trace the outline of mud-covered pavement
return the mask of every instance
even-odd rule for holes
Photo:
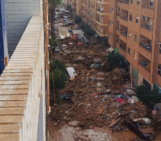
[[[137,137],[134,133],[130,131],[120,132],[113,132],[113,133],[107,128],[99,128],[95,127],[95,129],[90,129],[82,130],[77,127],[71,126],[70,126],[67,124],[65,124],[58,128],[59,127],[55,127],[55,123],[56,124],[51,118],[49,118],[48,123],[50,137],[50,141],[137,141],[133,139],[138,139],[138,141],[139,141],[143,141]],[[158,134],[155,139],[151,141],[161,141],[161,134]]]

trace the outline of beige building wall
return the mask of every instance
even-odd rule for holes
[[[79,15],[81,14],[81,0],[76,0],[76,14]]]
[[[161,28],[160,20],[159,20],[161,17],[160,12],[161,14],[161,6],[160,8],[161,1],[159,0],[152,1],[148,0],[141,0],[139,1],[135,0],[131,1],[127,0],[122,1],[114,0],[109,0],[110,4],[109,7],[110,11],[109,16],[109,34],[108,43],[112,46],[118,48],[119,52],[143,77],[146,81],[150,82],[150,84],[154,83],[158,85],[159,86],[161,86],[161,72],[159,72],[159,71],[161,67],[161,52],[160,45],[158,44],[161,40],[161,34],[160,30],[156,30]],[[156,38],[158,42],[157,44],[156,40]]]
[[[96,31],[97,34],[101,37],[108,37],[109,33],[108,35],[109,27],[109,0],[102,0],[104,1],[96,0],[82,0],[81,3],[80,12],[82,17],[85,22],[89,21],[90,23],[91,28]]]
[[[142,85],[143,83],[143,79],[146,79],[141,75],[142,74],[137,71],[138,73],[138,86]],[[132,73],[132,68],[134,68],[136,70],[131,64],[130,67],[130,76],[131,80],[133,80]],[[151,86],[152,89],[153,87],[153,83],[151,83],[151,82],[146,80]]]

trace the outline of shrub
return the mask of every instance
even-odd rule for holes
[[[108,54],[110,55],[107,56],[107,58],[111,67],[114,68],[119,66],[120,64],[121,61],[122,63],[123,57],[118,54],[120,53],[116,53],[112,52]]]
[[[66,71],[65,64],[62,62],[56,59],[54,60],[52,60],[50,64],[51,69],[52,71],[56,69],[57,67],[60,71],[61,69],[65,74]]]
[[[158,94],[158,89],[155,89],[151,90],[145,86],[143,85],[139,85],[141,86],[136,87],[135,92],[136,90],[136,94],[140,101],[141,101],[148,106],[156,104],[161,102],[161,94]]]
[[[81,16],[75,16],[75,22],[76,24],[80,24],[82,20]]]

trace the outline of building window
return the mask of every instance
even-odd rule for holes
[[[136,17],[136,22],[138,25],[139,21],[139,17]]]
[[[130,50],[131,51],[129,47],[128,49],[128,54],[130,54]]]
[[[140,5],[140,0],[137,0],[137,5]]]
[[[131,40],[131,32],[129,30],[129,37]]]
[[[161,55],[161,43],[159,43],[159,52]]]
[[[161,77],[161,64],[159,64],[158,67],[158,73]]]
[[[136,34],[135,37],[134,41],[137,42],[138,40],[138,36]]]
[[[135,51],[134,54],[134,60],[137,60],[137,55]]]
[[[153,6],[154,4],[154,0],[150,0],[150,6]]]
[[[131,4],[133,4],[133,0],[131,0]]]
[[[129,20],[132,21],[132,15],[130,13],[129,17]]]
[[[112,13],[113,9],[114,8],[110,8],[110,13]]]
[[[109,21],[109,26],[113,24],[113,22]]]

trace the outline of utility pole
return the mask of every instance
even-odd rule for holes
[[[49,63],[48,65],[49,59],[48,44],[48,0],[44,0],[44,8],[45,6],[44,11],[44,17],[45,31],[45,56],[46,70],[46,104],[47,102],[46,107],[48,112],[49,110],[49,93],[50,95],[49,88]]]

